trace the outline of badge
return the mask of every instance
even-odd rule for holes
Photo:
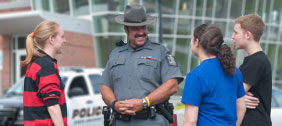
[[[169,65],[173,66],[177,66],[177,64],[174,58],[171,54],[166,54],[166,58]]]

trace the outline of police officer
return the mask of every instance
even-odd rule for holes
[[[124,14],[114,18],[116,22],[124,25],[124,30],[128,37],[129,41],[127,44],[121,44],[112,51],[102,76],[103,80],[101,88],[101,91],[103,99],[106,104],[114,109],[117,113],[116,117],[115,125],[120,126],[143,126],[147,125],[154,126],[169,126],[168,120],[161,114],[157,112],[155,118],[143,118],[144,114],[140,116],[139,113],[146,110],[152,106],[159,104],[168,99],[172,95],[177,92],[177,86],[183,79],[174,57],[170,53],[168,49],[158,43],[151,42],[148,38],[147,25],[154,22],[154,17],[150,16],[145,13],[144,7],[138,4],[134,4],[130,5],[127,5]],[[125,118],[125,120],[117,118],[118,117],[122,117],[122,115],[129,115],[129,119]]]

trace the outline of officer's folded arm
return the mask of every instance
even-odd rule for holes
[[[101,90],[102,98],[107,105],[113,108],[113,106],[112,105],[116,98],[112,89],[104,84],[101,85]],[[124,114],[135,115],[135,111],[133,110],[133,106],[132,104],[128,104],[124,103],[121,101],[117,101],[116,103],[115,101],[114,107],[115,111],[120,112],[118,113]]]
[[[173,79],[170,79],[165,82],[151,93],[147,96],[150,103],[150,105],[154,105],[164,101],[170,96],[177,92],[177,90],[178,82],[176,78],[171,78]],[[142,99],[128,99],[130,100],[118,101],[114,104],[114,110],[122,114],[134,115],[136,114],[135,112],[141,111],[143,108]],[[108,106],[112,106],[113,101],[114,102],[116,98],[111,88],[103,84],[102,83],[101,88],[102,98]]]

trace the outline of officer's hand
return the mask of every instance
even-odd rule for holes
[[[133,112],[136,112],[141,111],[143,108],[142,99],[128,99],[130,100],[121,101],[125,104],[129,104],[133,105],[133,107],[128,109],[135,111]]]
[[[251,92],[247,92],[245,98],[246,107],[249,109],[254,109],[259,105],[259,101],[260,102],[258,98],[254,97],[252,93]]]
[[[123,101],[117,101],[115,104],[115,110],[119,113],[124,114],[135,115],[135,112],[132,110],[133,106],[134,105],[126,103]]]

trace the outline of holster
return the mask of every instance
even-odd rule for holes
[[[174,107],[172,103],[170,103],[167,101],[164,102],[156,105],[156,107],[157,111],[165,117],[169,122],[169,123],[173,123],[174,121],[173,115],[173,111]]]
[[[111,108],[107,106],[103,106],[103,110],[102,113],[104,116],[104,126],[112,126],[110,125],[112,110],[111,112]]]

